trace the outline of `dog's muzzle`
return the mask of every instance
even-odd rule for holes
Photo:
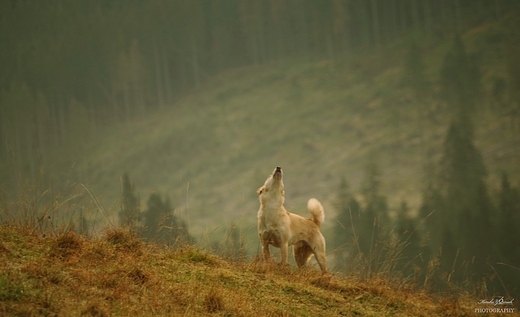
[[[276,167],[273,173],[273,178],[281,178],[283,174],[281,167],[277,166],[279,167]]]

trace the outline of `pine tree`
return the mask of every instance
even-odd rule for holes
[[[177,226],[176,219],[172,216],[173,209],[168,198],[164,202],[160,194],[153,192],[155,193],[151,193],[147,201],[147,208],[144,213],[144,223],[143,234],[147,239],[161,243],[166,243],[170,242],[172,228],[176,228]]]
[[[442,231],[438,229],[443,227],[446,219],[450,217],[447,214],[447,210],[445,206],[444,198],[440,189],[435,185],[433,180],[430,180],[422,196],[422,202],[419,211],[419,218],[425,220],[423,232],[430,236],[430,246],[432,250],[436,250],[441,245],[442,235]]]
[[[435,185],[432,180],[423,197],[423,205],[420,212],[423,217],[435,210],[426,227],[432,236],[430,250],[435,251],[439,246],[442,254],[441,266],[447,274],[449,281],[459,281],[474,273],[480,278],[487,269],[486,262],[489,257],[494,255],[490,244],[493,230],[491,220],[492,206],[485,183],[487,173],[480,153],[474,144],[474,133],[471,118],[476,112],[481,90],[480,74],[476,65],[467,54],[461,37],[456,35],[451,51],[445,56],[441,71],[441,95],[451,111],[452,120],[443,145],[443,154],[440,164],[439,182]]]
[[[337,211],[337,215],[334,227],[334,237],[332,244],[337,253],[337,265],[344,268],[346,259],[348,254],[353,252],[357,252],[357,234],[356,230],[360,230],[360,223],[361,207],[355,197],[351,195],[348,184],[345,178],[343,177],[340,182],[335,205]]]
[[[387,202],[386,201],[386,197],[380,194],[381,180],[380,182],[381,173],[378,167],[374,162],[370,162],[366,168],[366,174],[362,189],[362,194],[364,198],[365,204],[364,210],[368,213],[373,215],[377,220],[378,224],[381,226],[387,226],[389,223]]]
[[[458,260],[460,265],[460,259],[459,255],[460,249],[460,244],[457,244],[456,236],[455,236],[450,228],[446,223],[440,228],[441,236],[441,267],[444,273],[449,277],[441,282],[445,282],[445,281],[450,282],[453,280],[454,272]]]
[[[452,246],[446,246],[445,243],[453,240],[445,240],[446,236],[450,234],[448,226],[446,222],[449,222],[449,213],[445,205],[445,201],[441,190],[436,182],[434,169],[431,163],[426,166],[427,178],[427,185],[422,194],[422,202],[419,211],[419,219],[425,223],[419,228],[424,244],[421,249],[422,255],[421,259],[426,265],[422,266],[430,268],[420,273],[420,278],[427,281],[427,287],[435,287],[440,281],[433,271],[431,265],[437,262],[437,256],[441,250],[441,256],[446,247],[450,248]],[[448,251],[447,254],[455,254],[451,251]],[[444,256],[441,258],[446,259]]]
[[[380,172],[377,166],[374,162],[370,162],[367,166],[366,173],[362,188],[362,193],[365,203],[362,214],[360,216],[360,229],[358,242],[361,252],[367,256],[375,256],[381,250],[381,246],[380,242],[388,240],[386,235],[389,223],[387,202],[385,197],[380,194]]]
[[[435,162],[430,158],[434,156],[434,152],[429,152],[424,167],[424,181],[427,185],[422,192],[422,198],[421,205],[419,209],[419,218],[423,221],[424,219],[424,225],[421,229],[424,233],[429,235],[431,240],[433,238],[436,246],[440,245],[440,239],[434,239],[436,236],[440,237],[439,228],[441,223],[441,219],[444,218],[441,214],[447,209],[444,206],[444,199],[439,185],[438,168],[438,162]]]
[[[445,206],[446,210],[443,214],[443,221],[460,247],[460,261],[472,261],[476,273],[483,273],[486,268],[485,259],[492,254],[490,244],[493,239],[492,234],[493,230],[491,221],[492,205],[486,188],[485,179],[487,174],[481,154],[476,148],[473,142],[473,128],[469,117],[461,113],[451,122],[444,144],[443,156],[441,162],[441,180],[444,190]]]
[[[121,179],[122,185],[122,202],[121,209],[119,213],[119,217],[120,225],[125,227],[136,228],[139,221],[140,206],[139,199],[135,196],[133,184],[130,179],[126,172]]]
[[[518,287],[520,284],[520,247],[518,243],[520,240],[520,191],[517,187],[513,187],[510,183],[507,174],[503,172],[500,191],[498,196],[499,200],[498,205],[498,237],[496,243],[499,247],[501,261],[495,267],[502,280],[505,281],[506,287],[510,292],[513,297],[517,298],[520,294]],[[497,289],[500,289],[501,285],[497,285]]]
[[[169,198],[163,198],[159,193],[155,192],[151,193],[147,201],[147,208],[144,213],[144,227],[142,231],[144,237],[152,241],[163,244],[170,245],[174,243],[191,243],[193,240],[187,231],[185,223],[174,215],[174,209],[171,204]]]
[[[420,234],[417,228],[417,224],[414,218],[412,218],[406,201],[402,201],[397,217],[397,226],[396,230],[397,236],[399,242],[398,246],[400,249],[399,263],[398,268],[400,268],[403,275],[410,275],[414,273],[416,269],[423,266],[422,259],[422,253],[424,252]]]
[[[480,72],[475,62],[467,55],[465,47],[461,38],[458,34],[454,40],[453,46],[450,52],[445,56],[441,70],[441,75],[440,81],[441,87],[441,95],[454,115],[461,112],[467,115],[472,115],[477,111],[478,101],[480,100],[482,89]]]
[[[520,241],[520,192],[517,187],[512,187],[509,181],[507,174],[503,173],[502,177],[501,188],[499,194],[499,224],[499,231],[498,244],[500,247],[501,256],[507,264],[518,265],[520,262],[520,247],[517,242]]]

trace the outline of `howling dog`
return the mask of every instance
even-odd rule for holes
[[[270,263],[270,257],[269,244],[281,249],[281,264],[286,265],[288,261],[288,246],[294,245],[294,257],[298,267],[303,267],[314,253],[323,274],[327,274],[325,240],[319,229],[324,220],[324,211],[320,202],[314,198],[309,199],[307,207],[312,216],[312,220],[289,212],[284,208],[285,194],[283,180],[283,173],[281,167],[276,167],[272,175],[269,176],[262,187],[257,190],[259,196],[260,206],[258,213],[258,231],[262,247],[262,252],[266,262]]]

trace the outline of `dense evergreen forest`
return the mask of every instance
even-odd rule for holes
[[[411,43],[403,62],[403,72],[391,79],[409,90],[410,100],[436,100],[437,107],[398,110],[404,112],[419,112],[418,118],[437,122],[447,119],[441,150],[432,161],[417,213],[404,199],[391,218],[389,203],[381,189],[383,181],[378,163],[367,163],[359,193],[354,192],[348,179],[343,178],[335,196],[336,219],[331,222],[330,246],[335,250],[338,270],[360,268],[370,274],[390,272],[426,288],[456,291],[456,285],[466,283],[481,294],[517,294],[520,281],[520,230],[520,191],[505,171],[498,189],[491,192],[487,183],[488,169],[475,142],[477,114],[491,107],[510,119],[514,135],[518,135],[518,119],[520,115],[520,37],[516,28],[506,35],[487,38],[489,42],[505,42],[503,76],[492,79],[491,90],[484,90],[478,62],[467,50],[460,35],[470,29],[519,14],[520,2],[515,0],[198,0],[31,1],[0,1],[0,176],[12,182],[37,175],[48,158],[76,151],[98,131],[110,127],[128,127],[151,114],[177,107],[178,98],[203,86],[205,81],[232,69],[255,66],[325,61],[329,71],[353,69],[361,73],[381,71],[355,62],[349,63],[351,57],[386,50],[397,39],[404,38]],[[174,217],[170,200],[157,192],[150,194],[145,208],[133,190],[129,173],[122,177],[122,201],[118,219],[120,225],[138,226],[143,236],[167,244],[183,234],[185,241],[195,241],[185,229],[190,225]],[[440,65],[438,82],[433,82],[425,67],[424,51],[439,43],[449,43]],[[221,248],[230,257],[245,254],[241,233],[232,223],[226,234],[228,238]],[[302,103],[304,92],[296,76],[292,80],[290,103]],[[180,156],[204,137],[193,132],[193,141],[177,151]],[[306,140],[301,149],[310,152],[318,146]],[[182,183],[186,197],[190,187]],[[358,128],[357,138],[364,137]]]

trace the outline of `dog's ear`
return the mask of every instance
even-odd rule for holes
[[[257,191],[257,194],[260,195],[264,190],[264,186],[260,187]]]

